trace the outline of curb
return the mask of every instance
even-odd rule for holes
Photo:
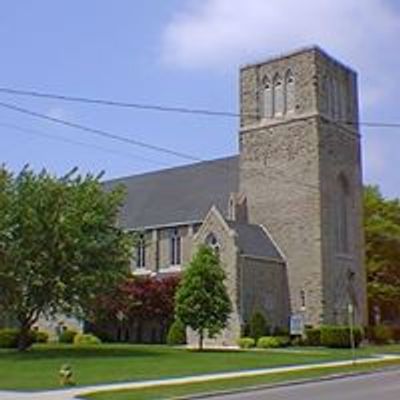
[[[223,390],[213,392],[196,394],[171,398],[171,400],[196,400],[207,399],[219,396],[234,395],[242,393],[254,392],[278,388],[282,388],[312,383],[325,382],[333,381],[348,378],[365,376],[380,373],[395,371],[400,371],[400,366],[390,366],[367,371],[344,373],[338,373],[320,377],[318,378],[308,378],[283,382],[280,383],[250,386],[242,388]]]

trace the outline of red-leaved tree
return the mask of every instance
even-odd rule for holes
[[[173,276],[164,278],[142,277],[130,277],[116,287],[105,294],[98,297],[92,308],[92,318],[93,322],[118,320],[119,316],[128,321],[135,321],[158,320],[162,323],[167,323],[173,319],[174,311],[174,300],[179,281],[178,277]]]

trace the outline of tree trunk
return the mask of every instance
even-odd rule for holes
[[[38,317],[34,317],[30,319],[28,316],[26,319],[24,319],[20,320],[20,325],[18,338],[17,349],[22,352],[26,350],[31,347],[34,341],[33,338],[31,330],[33,324],[37,321]]]
[[[203,346],[204,334],[202,328],[199,332],[199,351],[202,351],[203,350]]]
[[[25,324],[21,326],[18,337],[18,351],[22,352],[28,349],[32,344],[30,328],[32,326],[30,325]]]

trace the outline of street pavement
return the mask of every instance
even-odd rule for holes
[[[312,383],[299,384],[291,386],[260,390],[232,395],[218,396],[212,397],[208,400],[400,400],[400,371],[399,371],[382,372],[360,376],[337,379]]]

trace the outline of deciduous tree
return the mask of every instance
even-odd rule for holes
[[[202,350],[205,335],[211,338],[218,334],[226,327],[232,308],[230,299],[224,282],[226,278],[225,273],[221,266],[219,259],[212,249],[206,246],[201,246],[195,255],[184,273],[182,282],[177,292],[176,299],[176,317],[186,325],[190,327],[198,334],[199,340],[199,349]]]
[[[367,186],[364,191],[364,214],[366,242],[366,255],[368,286],[368,292],[370,311],[373,315],[373,310],[377,307],[381,310],[383,319],[392,319],[395,314],[399,315],[400,311],[400,203],[399,199],[390,200],[384,198],[376,186]]]
[[[49,317],[58,313],[64,313],[72,315],[84,315],[86,305],[97,295],[107,289],[128,272],[134,239],[131,235],[116,227],[117,215],[124,199],[124,190],[120,187],[110,191],[105,191],[100,181],[101,176],[88,175],[84,176],[77,175],[75,170],[62,178],[58,178],[44,171],[38,174],[27,168],[15,176],[10,173],[3,167],[0,171],[0,290],[2,311],[13,316],[19,325],[20,333],[19,349],[24,350],[27,346],[26,339],[30,329],[41,316]]]

